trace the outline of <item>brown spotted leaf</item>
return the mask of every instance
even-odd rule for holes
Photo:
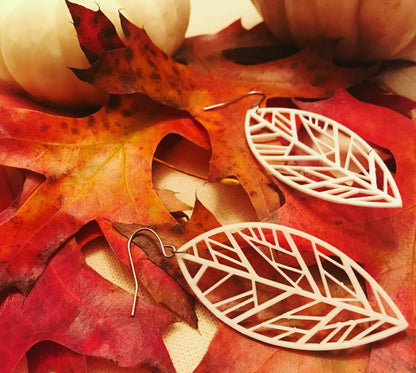
[[[126,48],[105,52],[89,70],[74,70],[78,77],[111,93],[125,93],[142,92],[157,101],[178,109],[187,111],[205,127],[209,135],[212,148],[209,181],[231,177],[238,178],[251,200],[260,219],[279,207],[280,200],[274,185],[262,172],[246,147],[244,136],[244,113],[250,104],[247,100],[214,112],[207,112],[202,109],[207,106],[228,100],[255,89],[264,92],[267,96],[324,97],[329,95],[338,87],[345,87],[363,79],[369,72],[365,69],[347,69],[334,65],[327,52],[323,57],[320,51],[304,50],[284,58],[254,65],[239,65],[225,58],[214,45],[217,44],[226,46],[228,51],[241,46],[245,48],[255,39],[236,24],[216,36],[196,38],[186,43],[184,53],[177,58],[187,59],[180,63],[167,56],[152,43],[144,31],[138,28],[121,16],[121,22],[126,38]],[[271,37],[263,30],[255,29],[252,34],[263,36],[268,46],[271,42]],[[84,39],[83,30],[78,30],[80,40]],[[255,48],[260,46],[256,41]],[[236,40],[233,47],[232,39]]]

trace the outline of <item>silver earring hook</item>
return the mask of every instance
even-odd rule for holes
[[[261,103],[265,100],[266,96],[263,92],[259,91],[251,91],[249,92],[229,100],[225,102],[205,107],[203,111],[207,111],[222,108],[239,100],[248,96],[253,95],[261,95],[262,97],[254,104],[249,108],[251,109],[255,109],[257,110],[260,106]]]
[[[157,240],[160,246],[165,257],[173,257],[176,251],[175,247],[171,245],[164,245],[159,235],[151,228],[144,227],[138,229],[132,233],[128,241],[128,253],[131,267],[135,284],[135,290],[133,303],[132,307],[131,316],[134,317],[136,307],[136,303],[138,294],[138,281],[135,269],[131,251],[131,244],[134,238],[142,232],[145,231],[149,232],[153,234]],[[169,255],[166,251],[167,247],[173,249]]]

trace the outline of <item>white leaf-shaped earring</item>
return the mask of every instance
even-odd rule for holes
[[[165,256],[176,257],[184,277],[197,298],[219,319],[244,335],[272,345],[303,350],[329,350],[351,348],[386,338],[407,328],[408,324],[396,305],[376,281],[358,264],[339,250],[318,238],[288,227],[269,223],[239,223],[214,229],[196,237],[177,250],[171,246],[164,245],[155,231],[148,228],[140,228],[132,234],[127,245],[131,259],[131,242],[138,234],[151,233],[156,237]],[[172,248],[170,253],[165,252],[167,247]],[[135,276],[133,260],[131,264]]]
[[[255,94],[262,95],[262,99],[247,111],[245,122],[245,131],[247,142],[251,151],[260,164],[271,174],[281,181],[298,190],[313,196],[332,202],[365,207],[402,207],[402,201],[398,188],[391,173],[379,155],[365,140],[343,125],[327,117],[307,111],[287,108],[260,108],[259,106],[265,97],[262,92],[253,91],[227,102],[204,108],[208,110],[220,108],[246,96]]]

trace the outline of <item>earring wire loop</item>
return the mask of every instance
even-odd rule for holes
[[[128,241],[128,251],[129,259],[133,275],[135,286],[134,298],[132,307],[131,316],[134,317],[135,312],[138,293],[138,281],[136,273],[132,256],[131,248],[131,244],[134,238],[138,235],[145,231],[149,232],[153,234],[157,240],[160,246],[165,257],[173,257],[176,251],[175,247],[171,245],[164,245],[159,235],[151,228],[144,227],[138,229],[132,233]],[[172,250],[170,254],[167,253],[166,250],[167,247],[171,248]]]
[[[251,91],[249,92],[229,100],[225,102],[205,107],[204,110],[205,111],[213,110],[222,108],[231,104],[248,96],[253,95],[258,95],[262,96],[259,100],[250,107],[250,109],[258,109],[263,101],[265,100],[266,96],[263,92],[259,91]]]

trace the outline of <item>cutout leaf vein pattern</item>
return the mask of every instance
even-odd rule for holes
[[[274,224],[257,222],[233,224],[209,231],[193,239],[177,251],[178,262],[186,280],[192,289],[205,306],[222,321],[245,335],[276,346],[308,350],[328,350],[348,348],[376,341],[390,336],[407,328],[407,323],[398,308],[376,281],[357,263],[336,248],[315,237],[291,228]],[[189,263],[201,265],[199,271],[193,276],[188,268]],[[203,254],[204,249],[211,251],[209,257]],[[226,258],[225,263],[217,258]]]
[[[331,202],[370,207],[402,207],[402,201],[398,188],[391,173],[379,155],[368,143],[346,127],[339,123],[324,116],[301,110],[280,108],[248,109],[245,125],[247,142],[253,154],[266,170],[281,181],[300,191]]]

